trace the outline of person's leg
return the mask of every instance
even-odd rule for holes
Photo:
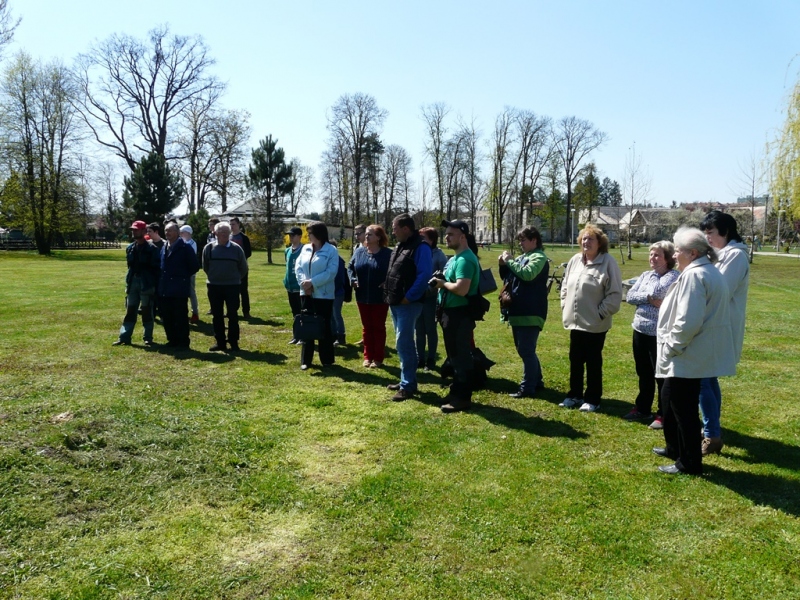
[[[688,473],[697,474],[702,473],[702,437],[700,429],[700,420],[698,415],[700,384],[700,379],[674,378],[671,403],[671,407],[674,412],[678,433],[678,458],[675,464],[682,470]]]
[[[369,361],[373,360],[372,355],[372,331],[370,326],[371,324],[372,313],[371,308],[373,305],[357,302],[357,305],[362,325],[363,357],[365,361]]]
[[[707,438],[717,438],[721,437],[720,413],[721,405],[721,393],[719,385],[718,378],[702,378],[700,384],[699,404],[702,416],[703,426],[703,435]]]
[[[315,340],[308,340],[302,345],[301,358],[301,365],[308,366],[312,364],[315,348]],[[301,295],[300,297],[301,301],[301,310],[304,310],[310,313],[314,313],[315,309],[315,303],[313,297]]]
[[[218,346],[224,347],[226,343],[225,326],[224,319],[225,303],[224,286],[220,286],[207,284],[208,298],[212,314],[212,324],[215,338]]]
[[[316,314],[323,316],[325,320],[323,331],[323,338],[318,342],[319,350],[319,357],[322,365],[331,365],[335,363],[334,345],[333,347],[334,337],[331,327],[332,317],[334,303],[334,299],[316,299],[314,302]]]
[[[584,397],[584,401],[593,405],[600,405],[603,391],[603,379],[602,368],[603,360],[602,353],[606,335],[605,331],[602,333],[586,333],[585,338],[586,386],[586,392]]]
[[[174,317],[173,298],[167,297],[161,297],[159,305],[160,306],[161,318],[162,324],[167,342],[167,344],[171,346],[175,344]]]
[[[140,302],[142,310],[143,338],[144,342],[153,342],[153,337],[154,325],[153,306],[154,290],[152,289],[147,292],[142,292],[140,296]]]
[[[388,304],[381,303],[373,305],[371,322],[372,338],[372,356],[371,360],[376,363],[382,363],[385,358],[386,336],[386,322],[389,309]]]
[[[198,300],[196,292],[196,274],[192,274],[190,281],[190,296],[192,315],[194,316],[199,314],[199,307]]]
[[[473,368],[473,359],[470,341],[474,328],[474,320],[470,319],[465,310],[461,309],[445,310],[442,320],[442,331],[448,360],[453,369],[453,380],[448,396],[451,402],[462,402],[467,404],[471,403],[472,389],[470,382],[470,374]]]
[[[438,331],[436,319],[436,298],[426,301],[423,307],[423,315],[425,327],[425,333],[427,340],[427,350],[426,367],[433,370],[436,366],[436,356],[438,348]]]
[[[632,347],[638,381],[639,392],[636,398],[635,405],[638,411],[643,414],[651,414],[656,385],[655,380],[655,364],[651,350],[651,345],[654,349],[656,342],[656,338],[633,330]]]
[[[138,309],[140,301],[140,288],[138,278],[134,278],[128,287],[126,295],[126,313],[123,319],[123,322],[119,332],[119,341],[129,345],[132,340],[132,336],[138,316]]]
[[[566,397],[577,399],[583,399],[584,369],[584,350],[583,346],[585,342],[582,336],[582,332],[575,330],[570,330],[570,343],[569,350],[570,372],[570,389]]]
[[[675,388],[675,378],[665,378],[662,385],[663,425],[663,430],[665,441],[665,446],[668,456],[673,458],[677,458],[679,454],[679,439],[678,426],[675,412],[672,405],[674,395],[679,393],[679,389]]]
[[[172,307],[174,322],[174,328],[175,344],[180,347],[188,348],[190,344],[189,323],[187,316],[189,299],[186,297],[174,298]]]
[[[287,292],[288,299],[290,307],[293,317],[300,313],[301,307],[301,297],[299,292]]]
[[[343,344],[345,340],[345,325],[342,313],[342,309],[344,301],[344,295],[335,297],[333,301],[332,320],[332,332],[334,336],[334,340],[340,344]]]
[[[230,343],[238,345],[240,337],[239,316],[238,316],[240,292],[240,286],[234,285],[228,286],[220,286],[224,288],[225,302],[228,318],[228,329],[227,338]]]
[[[533,395],[539,387],[543,386],[541,367],[536,351],[539,334],[541,330],[539,327],[531,326],[512,326],[512,332],[516,349],[523,363],[523,374],[520,386],[520,390],[528,394]]]
[[[250,302],[248,284],[248,280],[249,274],[241,278],[239,289],[239,293],[241,297],[241,306],[243,315],[246,319],[250,317]],[[238,304],[238,297],[237,302]]]
[[[426,343],[425,303],[423,306],[423,310],[415,324],[415,342],[417,357],[418,367],[426,364],[426,357],[425,353]]]
[[[401,389],[414,394],[417,390],[417,380],[416,375],[417,359],[414,341],[414,330],[417,319],[422,309],[422,304],[417,302],[403,305],[395,305],[391,307],[396,333],[396,347],[400,360],[401,374],[400,381]]]

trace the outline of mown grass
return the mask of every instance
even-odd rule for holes
[[[568,341],[553,292],[550,317],[539,344],[547,388],[540,399],[516,401],[506,395],[516,388],[521,368],[508,329],[493,317],[477,327],[476,342],[495,361],[489,389],[476,393],[477,407],[468,414],[444,415],[437,409],[443,391],[436,376],[422,374],[420,398],[394,405],[384,385],[398,378],[398,358],[391,352],[385,370],[365,370],[353,345],[337,351],[337,368],[300,372],[298,349],[289,345],[290,313],[281,284],[283,265],[268,266],[262,254],[250,259],[254,320],[243,325],[240,355],[206,353],[213,340],[208,316],[192,334],[193,351],[178,355],[142,346],[111,348],[123,313],[122,251],[82,251],[42,258],[31,254],[0,254],[0,597],[9,598],[790,598],[800,597],[800,410],[797,394],[800,263],[788,258],[757,257],[753,266],[744,354],[738,377],[723,380],[725,451],[706,461],[707,474],[700,478],[662,476],[649,449],[663,439],[644,425],[622,421],[636,392],[630,345],[631,306],[617,316],[605,350],[605,394],[601,412],[589,415],[556,407],[566,390]],[[648,268],[644,249],[622,267],[629,278]],[[350,342],[360,333],[356,306],[344,305]],[[548,251],[556,263],[568,259],[569,249]],[[497,250],[481,253],[484,266],[496,263]]]

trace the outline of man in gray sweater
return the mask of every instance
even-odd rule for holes
[[[238,245],[230,241],[231,229],[227,222],[219,222],[214,228],[216,239],[204,247],[202,255],[202,267],[207,276],[208,297],[213,317],[213,327],[216,343],[208,350],[213,351],[226,350],[226,342],[232,351],[238,351],[239,331],[238,317],[240,282],[248,273],[248,265],[243,249]],[[228,321],[227,341],[224,320],[227,313]]]

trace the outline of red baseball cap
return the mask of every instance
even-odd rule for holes
[[[145,230],[147,229],[147,225],[145,221],[137,220],[131,225],[130,229],[135,230]]]

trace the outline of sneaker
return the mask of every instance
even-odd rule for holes
[[[630,412],[623,416],[623,419],[631,421],[638,420],[648,420],[653,418],[653,415],[650,413],[641,413],[638,409],[634,407]]]
[[[152,347],[154,344],[155,343],[151,340],[144,340],[143,343],[145,347]]]
[[[293,345],[298,343],[298,340],[294,338],[292,338],[288,343],[287,345]]]
[[[383,367],[383,362],[381,361],[372,361],[370,365],[370,368],[379,368]]]
[[[336,339],[333,343],[333,345],[335,348],[340,346],[340,342],[337,340]]]
[[[191,315],[190,322],[191,324],[195,324],[199,322],[199,317],[198,313],[194,313]]]
[[[599,405],[592,404],[587,402],[585,402],[580,406],[579,410],[582,412],[595,412],[599,409]]]
[[[226,349],[226,344],[221,344],[217,343],[217,344],[212,345],[209,349],[210,352],[221,351],[225,351]]]
[[[656,416],[652,423],[649,426],[650,429],[655,430],[662,430],[663,428],[663,420],[661,416]]]
[[[581,404],[581,400],[577,398],[566,397],[559,405],[560,407],[569,408],[573,408]]]
[[[112,343],[112,346],[129,345],[131,345],[131,342],[125,341],[119,339]]]
[[[368,368],[372,365],[370,364],[372,364],[370,360],[365,359],[362,364],[363,367]]]
[[[305,371],[306,370],[310,367],[308,366],[310,365],[302,364],[300,368]]]
[[[213,311],[209,310],[206,314],[207,315],[213,315]]]
[[[400,390],[401,388],[400,383],[394,383],[396,384],[391,384],[387,385],[387,389],[394,391]]]
[[[394,396],[390,399],[395,402],[400,402],[412,398],[414,394],[404,389],[400,388]]]

